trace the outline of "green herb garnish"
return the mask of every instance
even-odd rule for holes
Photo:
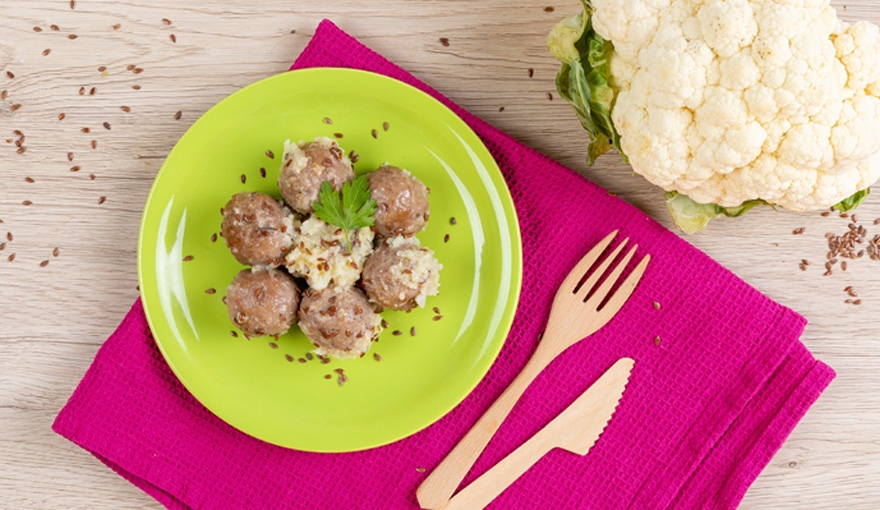
[[[349,252],[352,252],[348,232],[373,225],[375,220],[375,215],[377,205],[375,200],[371,198],[371,192],[366,175],[362,175],[349,182],[345,182],[339,192],[335,190],[329,181],[323,181],[319,195],[319,200],[313,203],[314,215],[324,221],[342,229]]]

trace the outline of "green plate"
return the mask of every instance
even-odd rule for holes
[[[138,253],[140,287],[146,314],[160,350],[183,385],[214,414],[241,431],[274,444],[307,451],[338,452],[366,449],[399,440],[433,423],[462,401],[485,375],[503,345],[517,305],[521,282],[521,242],[512,199],[498,168],[485,146],[460,118],[427,94],[393,79],[363,71],[321,68],[282,73],[249,86],[221,101],[194,123],[169,154],[153,185],[143,214]],[[280,339],[235,336],[222,299],[229,283],[241,269],[217,234],[221,223],[220,208],[238,191],[259,191],[280,197],[276,182],[285,140],[310,140],[317,136],[337,137],[343,150],[357,152],[356,173],[368,172],[386,161],[409,170],[430,188],[431,217],[426,230],[418,235],[423,245],[433,249],[442,265],[440,295],[428,298],[426,309],[382,313],[389,325],[364,358],[326,363],[306,357],[312,346],[296,326]],[[340,386],[336,369],[342,369],[348,380]]]

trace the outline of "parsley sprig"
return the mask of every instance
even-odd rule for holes
[[[324,221],[338,227],[343,230],[348,251],[351,252],[351,244],[349,240],[349,231],[355,230],[374,225],[377,202],[371,196],[371,192],[366,175],[361,175],[352,181],[344,183],[340,190],[336,191],[328,180],[323,182],[319,193],[319,200],[313,203],[314,215]]]

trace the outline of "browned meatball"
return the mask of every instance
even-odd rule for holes
[[[379,330],[379,316],[375,314],[365,295],[358,289],[352,286],[342,287],[331,286],[319,291],[310,288],[305,291],[299,313],[300,328],[313,344],[317,347],[316,352],[322,355],[327,355],[342,359],[358,357],[367,351]]]
[[[323,138],[300,146],[290,145],[285,152],[278,183],[282,196],[291,208],[303,214],[313,212],[313,203],[317,200],[322,183],[328,180],[337,191],[345,182],[354,179],[354,173],[350,162],[336,142]]]
[[[243,192],[233,196],[223,209],[223,218],[221,226],[221,232],[230,251],[239,262],[246,265],[269,265],[276,266],[281,264],[292,243],[288,230],[285,210],[270,196],[256,192],[251,193]]]
[[[406,238],[399,236],[382,243],[366,260],[362,276],[363,286],[370,300],[384,308],[408,311],[417,306],[424,306],[427,295],[436,295],[439,287],[439,272],[441,267],[434,257],[432,251],[425,248],[421,248],[416,238]]]
[[[412,235],[424,229],[429,216],[429,209],[428,190],[424,184],[413,176],[397,167],[384,165],[368,175],[373,200],[377,202],[377,210],[375,214],[375,224],[378,234],[382,236],[397,235]]]
[[[237,275],[227,289],[226,302],[228,315],[238,328],[248,336],[279,335],[286,333],[295,321],[300,299],[300,292],[292,277],[284,271],[275,269],[256,271],[245,269]]]

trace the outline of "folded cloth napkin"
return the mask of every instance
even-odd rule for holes
[[[548,423],[620,356],[636,359],[630,382],[615,415],[595,447],[585,458],[558,449],[549,453],[496,500],[493,509],[590,509],[733,508],[835,373],[814,358],[798,340],[806,321],[798,313],[775,303],[650,218],[569,169],[528,148],[464,110],[325,20],[292,68],[327,66],[359,68],[388,75],[424,90],[449,106],[480,136],[498,162],[514,198],[523,238],[524,284],[512,330],[496,362],[474,392],[444,418],[420,432],[389,445],[360,452],[324,454],[295,451],[267,444],[233,429],[201,406],[177,381],[154,344],[140,302],[136,302],[116,332],[104,343],[88,372],[54,423],[54,430],[90,452],[169,508],[233,508],[396,509],[417,508],[415,489],[519,372],[535,347],[546,320],[555,290],[575,262],[614,225],[654,257],[644,278],[618,316],[597,333],[566,351],[533,382],[463,483],[469,483]]]

